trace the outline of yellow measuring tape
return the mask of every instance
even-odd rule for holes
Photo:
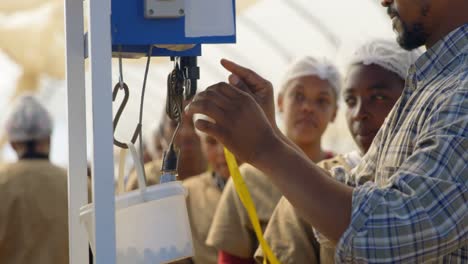
[[[268,244],[264,238],[254,203],[253,202],[249,191],[240,173],[238,165],[234,155],[227,149],[225,147],[224,152],[227,164],[238,195],[247,212],[253,227],[254,231],[262,249],[264,256],[264,264],[280,264],[280,263],[272,251]]]

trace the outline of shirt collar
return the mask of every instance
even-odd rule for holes
[[[413,66],[410,70],[409,75],[413,74],[418,82],[429,79],[439,73],[444,69],[455,59],[461,54],[466,53],[468,49],[468,22],[454,30],[436,43],[434,46],[429,49],[419,58],[418,58]]]

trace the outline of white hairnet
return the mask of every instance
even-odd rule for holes
[[[285,89],[289,82],[298,78],[309,76],[315,76],[321,79],[329,82],[333,88],[337,96],[339,96],[341,87],[341,76],[336,66],[334,65],[328,60],[324,58],[318,59],[312,57],[306,56],[295,61],[290,65],[283,78],[281,85],[281,90]]]
[[[365,65],[375,64],[399,75],[402,79],[406,79],[407,73],[410,67],[422,53],[421,50],[417,49],[410,51],[405,50],[398,45],[395,41],[379,39],[376,39],[368,42],[358,48],[354,53],[348,65],[358,64],[361,63]]]
[[[52,132],[52,121],[48,112],[39,102],[35,97],[29,95],[23,96],[18,99],[6,121],[6,131],[9,142],[22,142],[34,140],[39,140],[49,138]]]

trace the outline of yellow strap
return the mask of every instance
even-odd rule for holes
[[[227,164],[238,195],[242,203],[247,211],[248,215],[253,226],[254,231],[258,240],[263,251],[264,256],[264,264],[268,263],[273,264],[280,264],[280,263],[272,251],[268,244],[264,238],[257,214],[255,206],[253,202],[249,191],[240,173],[238,165],[234,155],[227,149],[225,147],[224,152]]]

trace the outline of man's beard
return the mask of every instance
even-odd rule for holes
[[[421,23],[417,23],[410,26],[409,26],[402,21],[401,20],[402,28],[402,32],[398,32],[397,41],[399,45],[403,48],[407,50],[412,50],[420,47],[421,46],[425,45],[428,37],[428,35],[425,31],[423,26]]]
[[[424,26],[422,22],[418,22],[411,24],[405,23],[398,14],[398,13],[393,7],[389,7],[387,11],[388,14],[397,16],[399,24],[399,29],[396,34],[398,34],[397,39],[398,44],[403,48],[407,50],[412,50],[420,47],[421,46],[425,45],[428,39],[428,35],[425,30]],[[420,11],[422,18],[427,17],[430,10],[430,4],[426,1],[423,5]]]

